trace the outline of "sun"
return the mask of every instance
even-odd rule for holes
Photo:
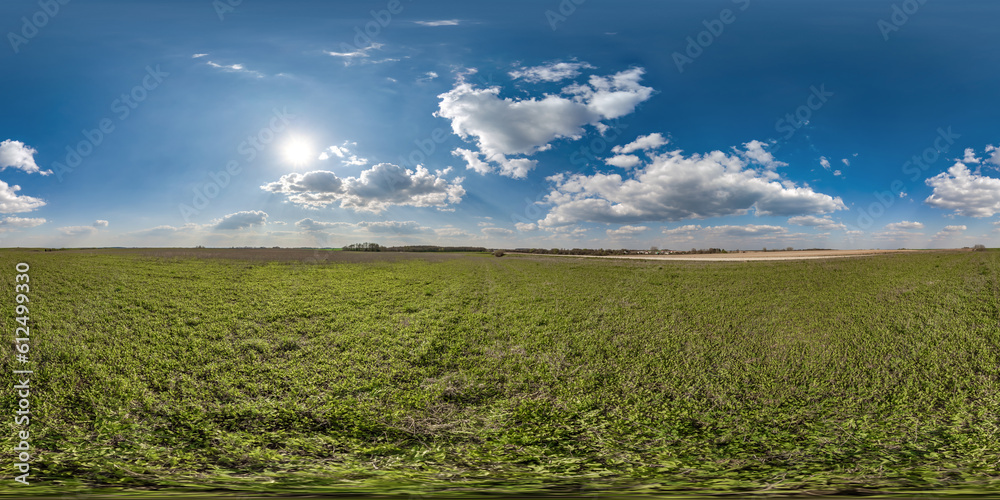
[[[293,165],[300,166],[310,162],[315,156],[315,152],[310,143],[306,140],[300,137],[291,137],[285,144],[283,150],[283,155],[285,160]]]

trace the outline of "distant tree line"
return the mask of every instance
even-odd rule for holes
[[[342,250],[347,251],[376,252],[384,251],[384,247],[376,243],[364,242],[366,243],[357,243],[348,245],[343,247]]]
[[[393,246],[389,247],[380,245],[376,243],[365,242],[352,244],[343,247],[342,251],[381,252],[489,252],[490,250],[484,247],[480,247],[462,246],[452,247],[429,245],[415,245]]]

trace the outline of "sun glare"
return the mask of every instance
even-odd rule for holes
[[[283,152],[285,160],[293,165],[300,166],[309,162],[314,159],[315,153],[310,143],[299,137],[295,137],[288,140],[284,146]]]

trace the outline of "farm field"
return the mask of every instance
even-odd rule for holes
[[[696,495],[731,493],[802,494],[1000,494],[1000,251],[895,253],[842,259],[759,262],[702,262],[469,254],[378,254],[301,250],[154,250],[0,251],[5,332],[14,332],[14,269],[17,262],[29,262],[32,378],[32,486],[3,481],[0,496],[148,490],[255,494],[386,493],[417,495],[500,493],[529,495],[630,493]],[[8,335],[3,404],[11,416],[18,403],[13,390],[13,335]],[[16,434],[13,419],[5,417],[0,428],[9,444]],[[2,467],[14,470],[8,450]]]

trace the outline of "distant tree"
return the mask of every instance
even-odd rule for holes
[[[786,247],[786,251],[793,251],[794,249],[794,247],[788,246],[790,247]]]
[[[654,253],[659,251],[659,248],[656,246],[651,246],[650,248],[650,252]]]
[[[493,251],[493,255],[496,257],[503,257],[505,254],[503,250],[498,250],[500,249]]]
[[[973,246],[973,251],[985,251],[986,249],[986,247],[982,244],[977,244]]]

